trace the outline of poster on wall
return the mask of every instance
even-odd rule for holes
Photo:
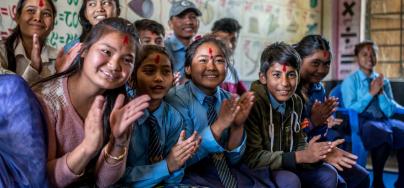
[[[361,0],[339,0],[334,2],[334,6],[338,7],[334,13],[335,17],[337,20],[333,26],[335,31],[333,39],[334,43],[334,49],[337,49],[336,53],[336,61],[335,75],[338,80],[342,80],[356,70],[357,66],[354,60],[354,50],[355,44],[360,43],[360,28]]]
[[[259,60],[262,51],[266,45],[278,41],[283,41],[289,43],[295,43],[301,39],[305,34],[319,34],[321,31],[321,14],[322,0],[192,0],[203,14],[200,18],[200,24],[199,33],[204,34],[209,32],[215,20],[225,17],[232,17],[237,19],[243,27],[241,31],[234,59],[236,68],[238,69],[242,80],[254,80],[258,78]],[[75,38],[79,37],[81,29],[78,19],[78,13],[83,0],[53,0],[56,4],[58,13],[56,15],[54,31],[48,36],[48,43],[52,46],[60,48]],[[167,31],[167,36],[171,33],[168,23],[169,8],[171,7],[171,3],[179,0],[120,0],[121,12],[120,16],[129,20],[133,21],[144,18],[152,19],[158,21],[164,25]],[[14,18],[15,6],[18,0],[11,0],[9,1],[0,1],[0,30],[2,39],[6,38],[15,26]]]

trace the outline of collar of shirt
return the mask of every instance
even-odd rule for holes
[[[192,93],[198,101],[199,103],[203,105],[204,101],[204,100],[207,95],[201,90],[191,81],[189,81],[190,87],[190,89]],[[219,93],[219,87],[216,87],[216,90],[214,94],[213,94],[216,98],[217,100],[215,101],[221,101],[221,99]]]
[[[163,105],[164,101],[162,101],[157,109],[153,112],[152,113],[157,120],[159,124],[160,125],[161,125],[161,121],[163,113],[164,103]],[[144,115],[142,116],[137,120],[140,125],[144,124],[147,119],[150,115],[151,112],[148,110],[144,110]]]
[[[53,52],[50,56],[47,56],[51,53],[48,52],[51,50],[49,46],[45,45],[44,45],[41,50],[41,55],[42,63],[50,62],[50,59],[56,59],[56,56],[53,56]],[[15,41],[17,44],[16,43],[15,54],[16,57],[21,56],[25,59],[28,59],[23,45],[22,40],[20,37],[19,39]]]
[[[172,50],[175,51],[177,51],[182,50],[186,48],[184,44],[174,35],[176,34],[174,34],[168,38],[169,42],[169,46],[170,45]]]
[[[372,80],[379,76],[379,74],[373,71],[371,75],[370,76],[370,77],[367,76],[363,71],[359,69],[359,74],[358,74],[361,81],[363,82],[367,82],[368,77],[369,78],[372,79]]]
[[[309,91],[309,96],[310,94],[310,93],[322,91],[322,87],[323,88],[321,83],[314,83],[312,84],[311,84],[308,93]]]
[[[280,103],[269,93],[268,93],[271,104],[274,108],[276,110],[282,114],[284,114],[285,110],[286,110],[286,106],[285,102]]]

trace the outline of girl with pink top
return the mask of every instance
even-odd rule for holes
[[[126,96],[124,86],[133,71],[135,59],[139,45],[134,26],[129,21],[119,18],[108,18],[95,25],[84,41],[79,58],[65,71],[49,78],[34,87],[36,93],[44,109],[48,130],[48,157],[47,170],[51,185],[57,187],[68,187],[90,186],[107,187],[116,182],[123,174],[125,170],[128,146],[133,122],[143,115],[143,110],[147,108],[150,98],[146,95],[140,96],[129,102]]]

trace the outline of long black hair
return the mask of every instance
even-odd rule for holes
[[[5,44],[7,59],[7,69],[11,71],[16,72],[16,66],[15,49],[16,47],[15,42],[21,38],[21,30],[18,24],[13,30],[9,37],[5,40]],[[16,7],[16,18],[18,18],[21,16],[23,7],[24,7],[26,0],[19,0]],[[47,2],[50,6],[52,10],[53,16],[53,20],[52,24],[54,24],[55,17],[57,12],[56,8],[52,0],[46,0]]]
[[[321,50],[328,51],[330,54],[330,60],[332,56],[332,55],[330,46],[328,40],[323,37],[320,35],[308,35],[301,39],[301,41],[294,45],[295,50],[297,51],[302,59],[315,53],[316,51]]]
[[[139,38],[137,32],[133,24],[127,20],[122,18],[115,17],[111,18],[107,18],[101,21],[92,28],[83,42],[83,46],[80,52],[80,54],[87,50],[103,36],[109,33],[114,32],[120,32],[125,34],[130,37],[132,42],[134,43],[135,49],[136,59],[139,52],[140,45]],[[107,102],[105,110],[103,115],[103,119],[105,127],[107,133],[109,133],[109,116],[112,111],[115,100],[118,95],[122,93],[128,98],[126,94],[125,85],[118,87],[118,88],[107,90],[103,94]],[[58,78],[63,77],[69,76],[81,70],[85,58],[81,57],[80,58],[76,58],[72,65],[66,70],[60,73],[58,73],[42,80],[34,85]],[[130,77],[133,77],[134,72],[132,72]],[[103,135],[109,135],[105,134]]]
[[[87,34],[89,33],[93,26],[91,24],[88,20],[85,15],[87,6],[87,1],[89,0],[83,0],[82,6],[81,7],[79,11],[79,21],[82,27],[82,32],[79,39],[80,39],[81,42],[83,42]],[[119,16],[121,11],[120,9],[120,5],[119,0],[114,0],[116,6],[117,16],[117,17]]]

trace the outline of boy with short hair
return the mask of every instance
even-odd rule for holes
[[[334,160],[339,156],[338,150],[333,149],[343,141],[339,140],[334,142],[317,142],[321,136],[315,136],[308,144],[305,140],[305,135],[301,129],[300,121],[303,108],[302,99],[295,92],[299,78],[298,72],[300,67],[301,59],[297,52],[291,46],[284,43],[274,43],[266,48],[262,53],[259,80],[252,83],[251,90],[256,94],[256,101],[245,124],[247,135],[247,146],[244,158],[245,161],[251,168],[266,167],[273,171],[273,178],[279,187],[337,187],[337,171],[329,165],[321,162],[324,160]]]
[[[231,63],[229,65],[229,69],[227,73],[226,77],[221,86],[224,90],[240,95],[247,91],[245,84],[240,80],[239,75],[237,71],[234,66],[234,54],[239,36],[240,31],[242,27],[236,19],[232,18],[223,18],[216,21],[213,25],[212,30],[211,28],[212,33],[211,34],[226,44],[226,45],[230,51],[231,56],[230,59]]]
[[[148,19],[142,19],[134,22],[136,28],[139,34],[139,37],[142,45],[155,45],[159,46],[164,47],[164,43],[165,31],[164,26],[156,21]]]

